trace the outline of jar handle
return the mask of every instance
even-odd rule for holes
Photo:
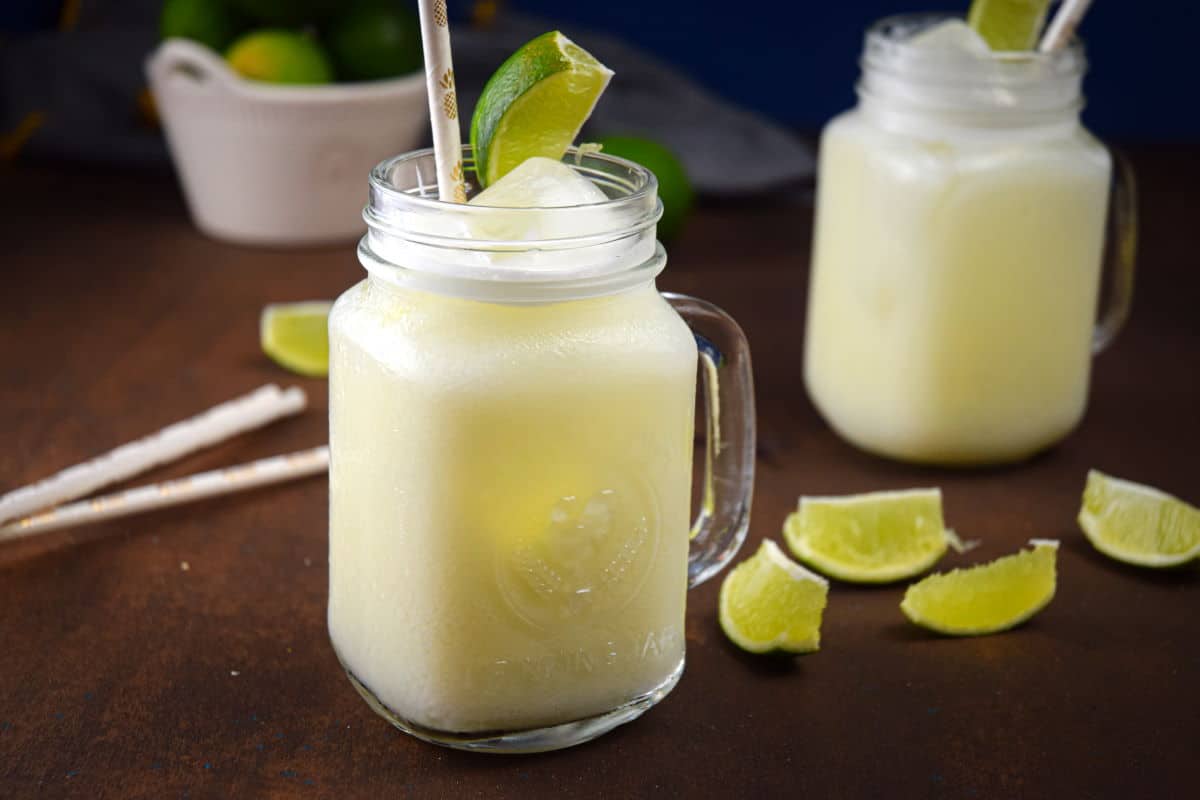
[[[748,533],[753,489],[756,447],[754,391],[749,346],[738,324],[717,306],[691,296],[663,293],[665,297],[692,329],[698,348],[706,421],[706,436],[702,493],[699,513],[693,523],[688,561],[688,588],[698,585],[721,570],[736,554]]]
[[[1092,342],[1092,351],[1094,355],[1108,347],[1124,324],[1129,314],[1132,298],[1135,271],[1138,227],[1136,181],[1134,172],[1127,158],[1114,148],[1109,148],[1113,165],[1113,174],[1107,227],[1104,290],[1105,299],[1102,303]]]

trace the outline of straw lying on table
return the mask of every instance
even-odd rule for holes
[[[0,527],[0,541],[16,539],[73,525],[88,523],[134,514],[303,477],[326,471],[330,454],[327,447],[322,446],[308,450],[267,458],[245,464],[210,471],[63,506],[30,516]]]
[[[446,0],[420,0],[418,4],[426,75],[426,79],[440,201],[465,203],[466,199],[461,140],[452,56],[451,51]]]
[[[54,506],[86,495],[101,487],[115,483],[246,431],[258,428],[282,417],[297,413],[306,406],[306,396],[301,389],[294,387],[285,391],[272,384],[263,387],[250,394],[217,406],[197,416],[174,424],[151,435],[121,446],[96,458],[68,468],[44,480],[0,496],[0,523]]]
[[[67,469],[50,478],[0,497],[0,524],[20,516],[21,520],[0,528],[0,541],[81,522],[99,520],[312,474],[327,468],[329,451],[325,448],[274,458],[95,499],[28,516],[32,512],[72,500],[213,443],[304,408],[305,396],[298,388],[282,392],[272,385],[142,439],[118,448],[102,456]],[[461,137],[450,43],[446,0],[418,0],[440,200],[466,203]]]

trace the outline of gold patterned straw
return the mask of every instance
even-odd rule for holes
[[[419,9],[428,96],[440,201],[466,203],[466,198],[462,157],[461,134],[458,119],[458,110],[451,50],[446,0],[419,0]]]
[[[0,526],[0,542],[17,539],[66,527],[115,518],[296,479],[325,472],[329,462],[328,447],[322,446],[307,450],[263,459],[231,467],[213,470],[166,482],[148,485],[113,494],[61,506]]]
[[[244,432],[258,428],[283,417],[299,413],[306,407],[306,394],[295,386],[284,391],[272,383],[252,393],[216,406],[199,415],[173,424],[151,435],[128,443],[88,461],[70,467],[50,477],[0,496],[0,523],[85,496],[102,487],[128,478]]]

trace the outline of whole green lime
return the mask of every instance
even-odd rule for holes
[[[186,38],[203,44],[221,53],[245,27],[245,21],[241,15],[232,9],[222,0],[165,0],[160,17],[160,31],[162,38]]]
[[[423,58],[419,20],[414,12],[396,2],[381,2],[356,2],[349,11],[333,20],[327,28],[326,38],[339,80],[351,81],[384,79],[406,74],[422,68]]]
[[[330,17],[340,5],[340,0],[227,0],[231,5],[252,19],[265,24],[288,26],[296,26],[320,22]]]
[[[282,84],[324,84],[333,81],[333,70],[329,59],[324,50],[308,36],[294,31],[278,30],[259,30],[248,33],[236,41],[226,52],[226,60],[235,71],[247,79]]]
[[[621,157],[639,164],[654,173],[659,182],[659,195],[664,207],[663,215],[658,225],[659,238],[666,241],[678,235],[694,203],[695,195],[693,187],[681,162],[674,152],[659,142],[644,137],[628,136],[610,136],[599,140],[605,154]]]

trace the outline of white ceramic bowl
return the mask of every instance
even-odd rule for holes
[[[428,112],[423,72],[388,80],[325,86],[284,86],[246,80],[235,74],[217,54],[205,47],[184,39],[168,39],[149,56],[145,66],[166,137],[195,225],[209,236],[234,242],[263,245],[303,245],[346,240],[361,235],[365,228],[361,215],[366,197],[369,170],[386,157],[416,148],[427,128]]]

